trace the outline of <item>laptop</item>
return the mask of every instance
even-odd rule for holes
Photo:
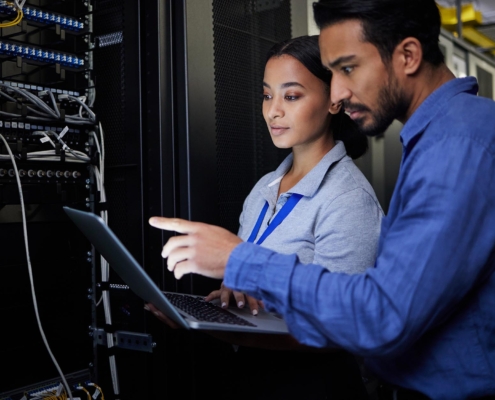
[[[236,308],[222,309],[217,302],[205,302],[201,296],[170,292],[163,292],[158,287],[111,230],[101,217],[93,213],[78,210],[64,206],[64,210],[70,218],[105,259],[111,267],[130,288],[130,289],[147,303],[151,303],[164,314],[184,328],[189,329],[280,334],[289,334],[287,326],[282,318],[274,313],[260,309],[257,316],[252,315],[247,305],[241,309]]]

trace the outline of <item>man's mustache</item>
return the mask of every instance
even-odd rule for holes
[[[367,111],[371,111],[371,109],[365,105],[356,103],[357,104],[353,104],[348,100],[343,100],[341,103],[342,107],[344,108],[346,112],[352,112]]]

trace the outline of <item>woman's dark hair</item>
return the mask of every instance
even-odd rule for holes
[[[296,59],[302,64],[314,75],[323,81],[325,85],[329,88],[331,77],[331,73],[323,67],[320,56],[318,41],[318,34],[311,36],[302,36],[294,38],[275,44],[268,52],[266,62],[275,57],[279,57],[283,55],[289,55]],[[332,115],[330,128],[335,140],[341,140],[345,145],[347,154],[355,160],[365,154],[368,148],[368,140],[366,136],[359,131],[357,126],[342,109],[338,114]]]
[[[439,39],[441,22],[439,9],[434,0],[320,0],[313,4],[315,21],[318,27],[322,29],[333,24],[349,20],[359,20],[362,25],[364,40],[374,45],[378,50],[382,59],[386,64],[390,60],[397,45],[407,37],[413,37],[419,40],[422,46],[424,60],[432,65],[438,66],[445,60],[439,46]]]

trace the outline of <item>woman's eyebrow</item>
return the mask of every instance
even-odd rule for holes
[[[303,85],[297,82],[286,82],[281,85],[281,88],[286,88],[294,86],[303,87],[304,87]]]
[[[304,88],[305,87],[301,84],[297,82],[287,82],[280,85],[280,88],[286,88],[296,86]],[[268,88],[271,89],[270,85],[265,82],[263,82],[263,86]]]

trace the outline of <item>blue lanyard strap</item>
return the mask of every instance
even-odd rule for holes
[[[289,214],[304,195],[293,193],[278,213],[262,235],[256,244],[261,244],[273,231],[277,227],[278,227]],[[261,212],[250,236],[247,241],[252,243],[256,238],[269,206],[268,202],[266,202]]]

